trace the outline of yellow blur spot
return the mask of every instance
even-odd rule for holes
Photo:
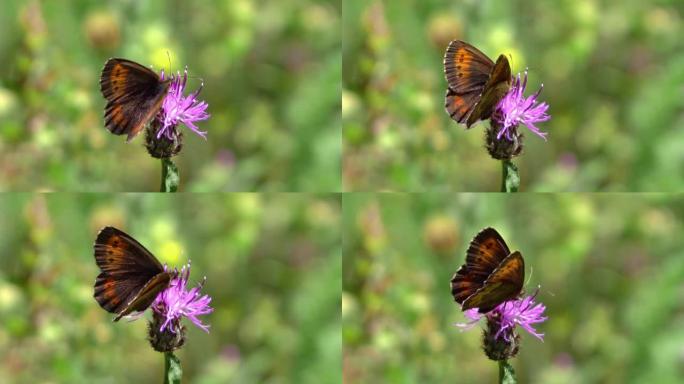
[[[165,74],[168,75],[172,71],[180,70],[182,66],[178,61],[178,57],[175,53],[173,49],[169,47],[159,47],[154,50],[151,58],[152,64],[158,73],[161,68],[165,69]]]
[[[236,209],[242,217],[247,218],[254,218],[258,217],[261,211],[261,207],[262,203],[259,195],[250,193],[246,193],[244,194],[240,194],[234,199],[237,203],[236,205]]]
[[[511,71],[514,76],[519,72],[522,72],[526,69],[520,66],[526,62],[524,56],[520,50],[513,48],[505,50],[504,54],[508,56],[510,63],[511,67]]]
[[[12,92],[4,88],[0,88],[0,116],[4,116],[9,115],[10,112],[13,111],[17,104],[17,100]]]
[[[185,262],[181,262],[184,251],[183,245],[177,241],[172,240],[170,241],[164,242],[159,251],[159,256],[162,261],[170,265],[179,265]]]
[[[4,284],[0,281],[0,310],[4,311],[12,309],[17,305],[18,305],[21,299],[21,294],[18,288],[11,284]]]

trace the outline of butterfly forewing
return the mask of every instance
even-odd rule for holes
[[[522,257],[519,252],[511,253],[505,242],[498,232],[492,228],[484,228],[471,242],[467,251],[466,262],[456,273],[451,280],[451,292],[456,302],[463,305],[463,309],[480,308],[480,312],[487,311],[504,301],[517,296],[522,288],[524,273],[524,265]]]
[[[136,240],[124,232],[113,227],[105,227],[99,232],[94,246],[96,263],[101,268],[103,272],[122,272],[122,266],[134,266],[136,272],[147,272],[154,275],[163,270],[161,263],[154,257],[152,253]]]
[[[146,302],[151,292],[156,292],[154,296],[167,287],[171,277],[170,272],[165,272],[163,266],[147,249],[134,239],[125,233],[113,227],[104,227],[98,235],[94,247],[94,252],[96,263],[102,272],[97,276],[94,288],[94,297],[101,307],[110,312],[120,314],[115,320],[134,310],[138,310],[142,307],[140,297],[143,297],[142,301]],[[145,307],[149,306],[150,300]]]
[[[105,109],[105,127],[111,132],[118,135],[127,134],[129,141],[142,130],[146,123],[158,113],[169,88],[170,80],[161,81],[158,75],[148,68],[129,60],[118,58],[112,58],[107,61],[101,75],[100,83],[101,91],[107,102]]]

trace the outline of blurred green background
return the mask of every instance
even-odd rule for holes
[[[66,2],[27,0],[4,0],[0,6],[0,190],[117,191],[154,191],[159,189],[160,164],[146,153],[143,134],[130,143],[106,131],[103,121],[104,100],[99,91],[99,75],[108,57],[126,57],[157,70],[170,67],[173,72],[189,68],[188,92],[197,88],[202,77],[206,85],[199,98],[208,102],[211,118],[197,125],[208,132],[207,142],[185,128],[184,149],[176,158],[181,174],[182,191],[337,191],[341,189],[340,162],[341,2],[333,0],[235,0],[190,2],[178,0],[116,1],[75,0]]]
[[[341,352],[340,288],[341,282],[340,198],[320,196],[233,194],[167,195],[57,195],[5,194],[0,197],[0,325],[0,375],[2,383],[162,383],[163,355],[152,350],[147,339],[146,320],[112,323],[113,315],[101,309],[92,296],[94,280],[99,272],[94,260],[92,246],[98,230],[105,225],[113,225],[131,234],[165,263],[176,267],[192,260],[191,285],[207,277],[203,291],[212,296],[213,313],[201,318],[212,327],[208,335],[185,319],[188,330],[186,345],[177,353],[184,367],[184,383],[339,383]]]
[[[525,135],[525,152],[516,161],[520,168],[523,191],[679,191],[684,189],[684,50],[684,3],[680,0],[643,1],[639,0],[610,1],[590,0],[532,1],[420,0],[345,0],[343,19],[343,74],[344,190],[369,191],[382,189],[420,191],[427,190],[498,191],[501,174],[500,165],[484,151],[484,129],[481,124],[468,131],[451,120],[444,110],[445,82],[442,61],[449,40],[460,39],[470,42],[494,60],[500,53],[511,55],[514,74],[529,67],[528,95],[545,85],[540,99],[549,103],[552,119],[538,126],[548,134],[548,143],[521,127]]]
[[[540,284],[537,300],[546,304],[549,320],[536,327],[546,335],[543,343],[523,331],[519,356],[512,360],[520,383],[684,383],[684,244],[683,233],[684,197],[652,194],[583,194],[579,195],[517,194],[513,196],[435,193],[426,195],[351,194],[343,198],[343,357],[344,383],[496,383],[498,364],[487,359],[481,348],[480,327],[462,333],[452,324],[466,321],[450,293],[449,282],[454,272],[464,263],[467,244],[484,226],[495,226],[512,250],[520,250],[526,261],[526,293],[533,293]]]

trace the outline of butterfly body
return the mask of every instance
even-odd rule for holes
[[[463,310],[478,308],[479,313],[487,313],[503,302],[518,297],[522,289],[524,280],[524,260],[519,251],[511,253],[502,237],[492,228],[484,228],[471,242],[467,252],[466,263],[456,272],[451,281],[451,292],[456,302],[462,305]]]
[[[135,312],[141,312],[151,305],[159,293],[167,287],[174,276],[172,272],[166,271],[159,261],[142,245],[124,232],[112,227],[105,227],[99,232],[94,245],[94,252],[96,263],[102,272],[97,276],[94,288],[94,297],[101,307],[109,312],[117,314],[114,321]]]
[[[101,74],[100,83],[101,93],[107,101],[105,108],[105,127],[111,132],[117,135],[128,134],[127,141],[129,141],[139,133],[144,127],[161,109],[164,98],[168,94],[171,78],[163,80],[154,72],[150,69],[132,61],[120,58],[111,58],[106,62]]]
[[[467,128],[479,120],[484,120],[490,117],[495,107],[510,89],[512,79],[510,65],[505,55],[500,55],[495,63],[483,53],[473,46],[460,40],[455,40],[450,43],[445,54],[444,61],[445,76],[448,84],[445,100],[445,108],[450,117],[459,123],[465,123]]]

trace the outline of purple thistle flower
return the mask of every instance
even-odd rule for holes
[[[187,66],[182,77],[179,72],[172,79],[168,93],[163,102],[161,110],[157,117],[160,122],[161,127],[158,131],[156,137],[158,140],[163,134],[168,140],[173,140],[177,137],[176,128],[180,121],[187,127],[200,136],[206,139],[206,132],[199,129],[193,122],[209,119],[210,115],[206,111],[208,103],[196,99],[203,87],[203,83],[197,90],[186,97],[182,95],[187,82]],[[162,70],[160,79],[164,80],[164,73]]]
[[[503,340],[508,343],[512,343],[515,337],[514,330],[516,325],[518,325],[534,336],[543,341],[544,334],[537,332],[533,325],[545,321],[549,318],[543,315],[546,308],[542,303],[534,303],[535,294],[524,298],[506,301],[499,305],[491,311],[485,314],[479,313],[477,308],[475,308],[464,311],[464,315],[470,320],[466,323],[456,323],[455,325],[463,330],[471,329],[481,318],[486,318],[489,325],[494,325],[494,339]]]
[[[497,140],[500,140],[504,135],[508,141],[512,141],[516,138],[517,127],[521,122],[531,131],[545,140],[547,133],[541,132],[535,123],[542,122],[549,120],[551,116],[546,113],[549,107],[546,102],[537,103],[537,98],[543,88],[543,83],[537,92],[528,97],[524,97],[523,93],[526,87],[527,81],[527,69],[524,73],[524,79],[521,85],[521,79],[520,74],[518,74],[509,91],[499,103],[493,116],[497,123],[502,126],[497,135]]]
[[[208,314],[213,312],[213,308],[209,306],[212,298],[207,295],[200,296],[200,291],[206,278],[199,284],[187,292],[186,288],[190,272],[190,263],[188,263],[171,281],[168,287],[160,293],[152,304],[152,308],[156,315],[164,319],[159,330],[161,332],[167,330],[174,334],[181,330],[180,320],[184,316],[188,318],[198,327],[208,333],[209,326],[202,323],[196,316]]]

